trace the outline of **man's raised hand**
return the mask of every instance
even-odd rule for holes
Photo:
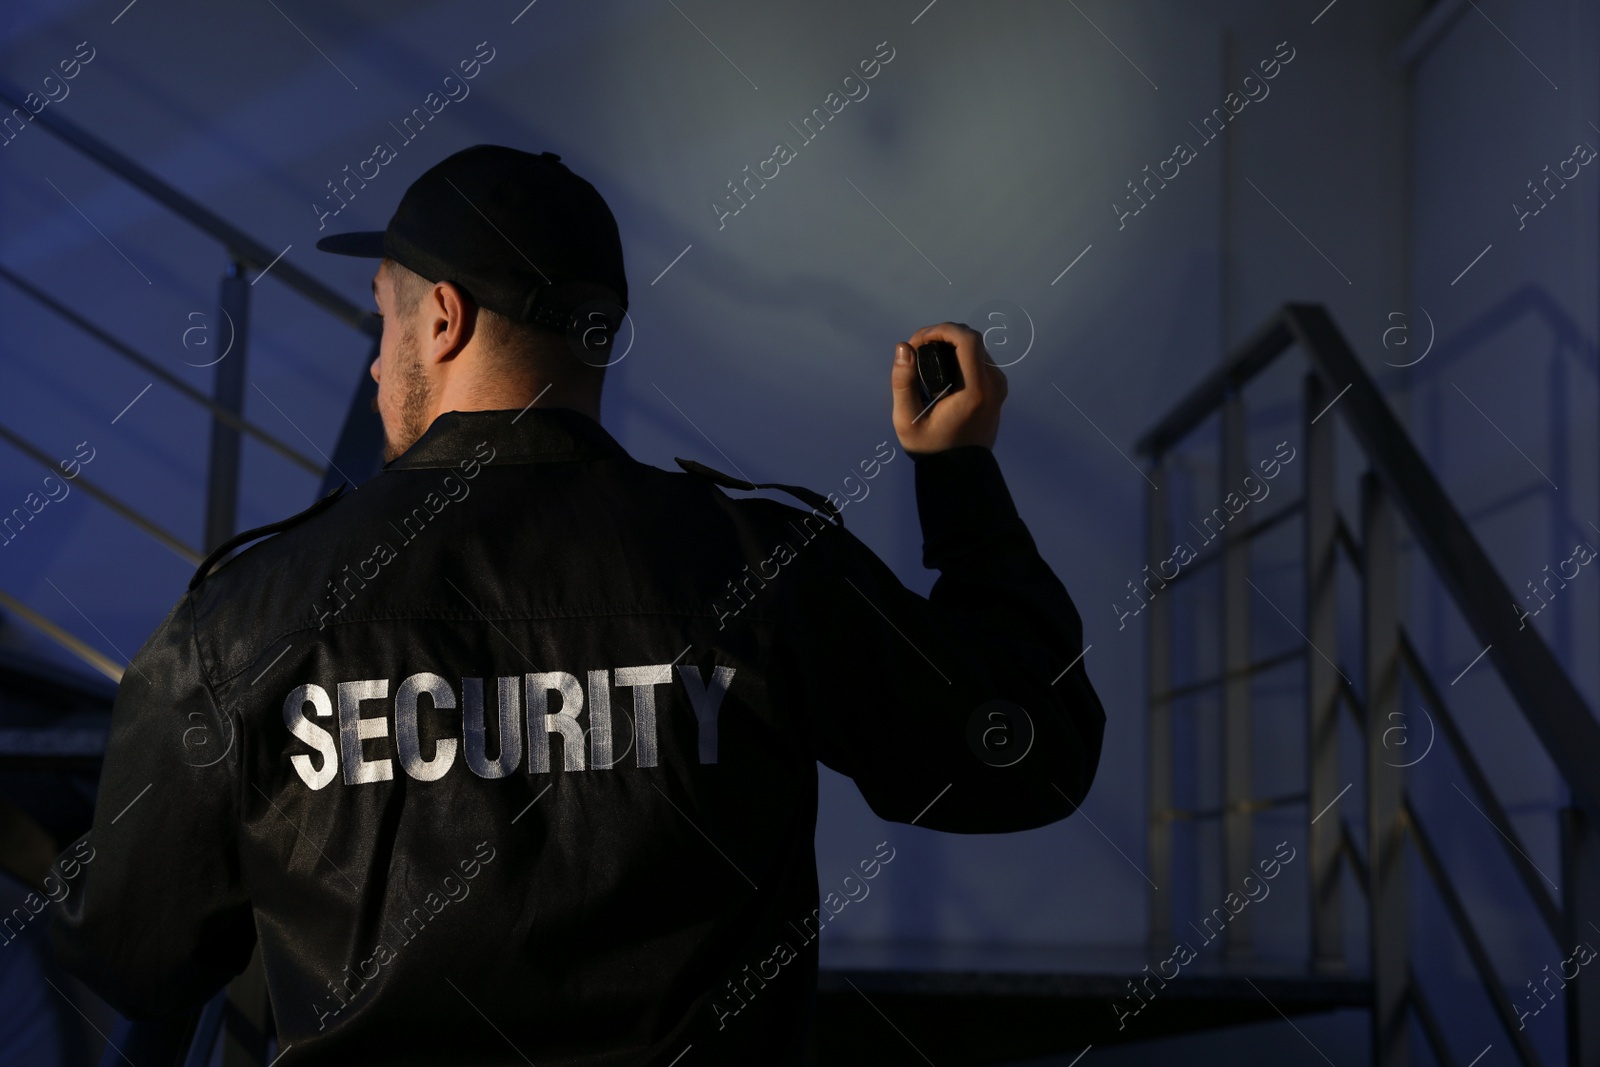
[[[1008,393],[1007,378],[985,350],[981,335],[964,324],[945,322],[921,328],[905,342],[897,343],[891,381],[893,398],[892,421],[903,449],[910,454],[937,452],[960,445],[977,444],[992,449],[998,433],[1001,406]],[[922,398],[916,383],[916,347],[938,339],[954,344],[964,384],[962,389],[946,393],[930,407]]]

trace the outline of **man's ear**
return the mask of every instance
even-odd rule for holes
[[[425,336],[426,355],[436,363],[451,359],[470,341],[471,329],[468,320],[475,317],[476,307],[457,286],[449,282],[440,282],[435,284],[427,299],[428,321]]]

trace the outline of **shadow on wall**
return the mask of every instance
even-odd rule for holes
[[[1544,444],[1555,486],[1568,482],[1570,471],[1584,469],[1586,457],[1574,453],[1584,446],[1567,423],[1570,386],[1566,369],[1572,363],[1600,381],[1600,349],[1549,291],[1538,285],[1521,286],[1432,349],[1425,364],[1417,360],[1417,384],[1437,390],[1436,398],[1454,391],[1450,371],[1462,369],[1470,357],[1529,319],[1549,329],[1552,339],[1545,410],[1549,415]],[[1474,507],[1461,506],[1464,515],[1474,527],[1516,508],[1531,498],[1543,506],[1545,528],[1551,532],[1549,547],[1559,559],[1568,556],[1574,539],[1600,536],[1576,510],[1571,494],[1563,494],[1547,480],[1533,479],[1526,486]],[[1577,681],[1580,651],[1575,642],[1568,598],[1557,608],[1553,630],[1546,634],[1552,650]],[[1442,438],[1446,421],[1436,409],[1430,412],[1429,449],[1433,455],[1447,455],[1452,444]],[[1530,611],[1543,610],[1520,571],[1508,567],[1503,574],[1514,594],[1526,597]],[[1436,630],[1434,651],[1443,651],[1443,633]],[[1570,363],[1558,357],[1569,354]]]

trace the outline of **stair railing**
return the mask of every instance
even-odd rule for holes
[[[32,115],[32,121],[121,180],[139,190],[222,245],[227,263],[221,281],[220,305],[237,328],[229,357],[216,364],[213,396],[208,397],[120,338],[6,267],[0,265],[0,280],[100,343],[106,350],[138,367],[212,415],[205,524],[201,546],[192,546],[135,508],[79,477],[77,484],[192,565],[236,531],[242,434],[248,435],[320,480],[318,496],[350,477],[361,479],[377,470],[382,430],[369,407],[376,388],[365,368],[377,354],[379,328],[373,316],[263,244],[73,122],[48,109]],[[317,461],[242,415],[247,352],[250,297],[254,282],[269,276],[360,332],[369,339],[369,356],[361,366],[334,455]],[[20,610],[15,597],[0,593],[3,603],[18,617],[98,671],[116,678],[121,672],[99,655],[86,655],[87,646],[54,626],[41,626],[38,613]],[[0,437],[32,460],[54,470],[56,464],[45,449],[2,426]],[[0,81],[0,106],[23,109],[24,93]]]
[[[1305,495],[1245,528],[1225,527],[1221,549],[1168,582],[1185,582],[1214,562],[1221,564],[1220,671],[1215,676],[1175,688],[1172,598],[1155,596],[1149,605],[1148,859],[1153,883],[1150,924],[1152,949],[1166,950],[1173,936],[1174,824],[1178,819],[1221,819],[1221,868],[1230,878],[1249,867],[1254,815],[1279,806],[1303,807],[1309,856],[1311,967],[1320,973],[1346,970],[1340,869],[1346,865],[1366,897],[1372,992],[1374,1065],[1396,1067],[1409,1064],[1409,1022],[1413,1017],[1440,1063],[1457,1063],[1409,960],[1406,851],[1414,852],[1436,890],[1516,1056],[1529,1067],[1540,1063],[1486,947],[1406,789],[1406,771],[1386,759],[1381,733],[1399,716],[1402,678],[1416,687],[1474,791],[1470,799],[1493,824],[1546,932],[1560,945],[1580,939],[1581,916],[1600,914],[1600,725],[1536,629],[1514,625],[1514,597],[1324,307],[1289,303],[1171,410],[1137,445],[1150,460],[1146,536],[1152,562],[1172,544],[1165,485],[1175,449],[1212,416],[1220,414],[1223,492],[1236,488],[1246,473],[1244,388],[1291,346],[1299,346],[1310,363],[1302,398]],[[1563,883],[1559,900],[1551,895],[1398,616],[1398,535],[1402,525],[1448,594],[1564,781],[1571,803],[1561,813]],[[1289,797],[1252,796],[1250,682],[1255,675],[1296,658],[1305,660],[1306,790]],[[1251,597],[1249,546],[1259,535],[1296,516],[1303,523],[1304,616],[1295,624],[1306,643],[1290,654],[1251,660],[1249,613],[1265,596]],[[1209,688],[1221,692],[1223,805],[1210,811],[1184,811],[1175,804],[1174,704],[1178,699]],[[1353,783],[1341,771],[1337,734],[1342,706],[1365,736],[1366,847],[1362,849],[1335,805]],[[1600,979],[1567,985],[1569,1064],[1592,1064],[1600,1057]],[[1338,564],[1342,555],[1361,578],[1361,685],[1339,670]],[[1355,529],[1340,515],[1335,497],[1335,419],[1349,429],[1366,462]],[[1251,953],[1250,928],[1230,923],[1223,951],[1236,959]]]

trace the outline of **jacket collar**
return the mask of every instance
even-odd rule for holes
[[[412,447],[384,467],[383,471],[452,467],[469,458],[483,459],[481,448],[486,442],[495,464],[573,461],[589,459],[630,459],[630,455],[595,419],[573,409],[558,407],[451,412],[441,413]]]

